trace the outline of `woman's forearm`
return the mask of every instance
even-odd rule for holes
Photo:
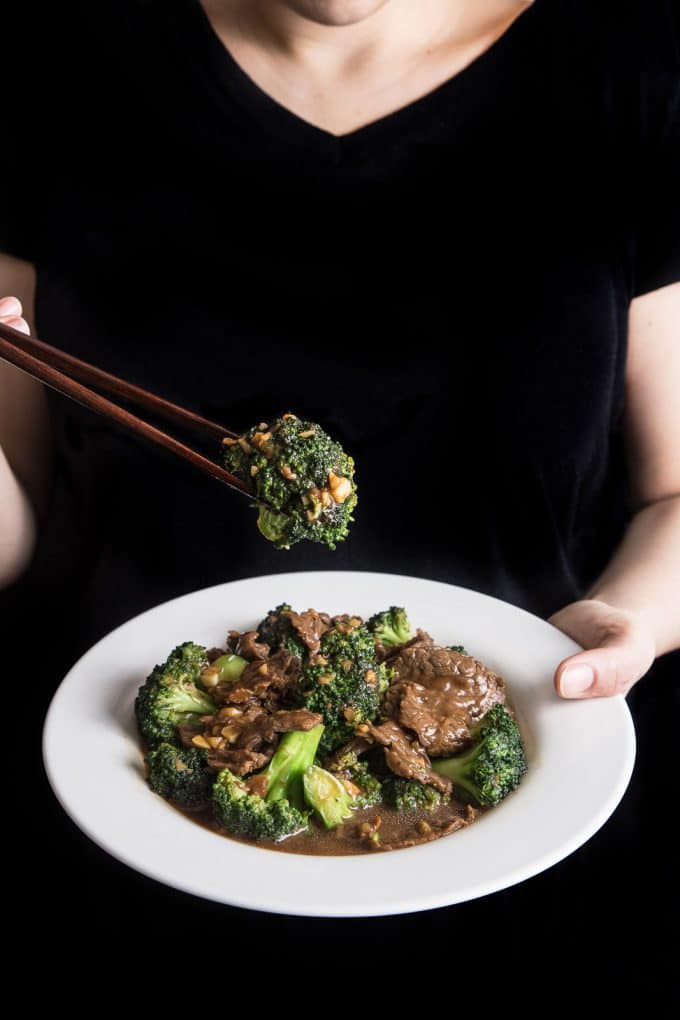
[[[39,511],[44,504],[49,484],[49,426],[46,401],[43,387],[29,376],[0,359],[0,589],[15,580],[28,564],[35,546],[36,530],[35,507]],[[31,331],[28,319],[32,317],[35,274],[31,265],[0,253],[0,322],[27,334]]]
[[[622,542],[602,575],[588,593],[587,598],[600,600],[616,608],[628,611],[643,619],[653,634],[657,656],[680,647],[680,494],[654,502],[638,512],[632,520]]]
[[[29,500],[11,468],[4,454],[0,448],[0,588],[7,586],[19,576],[30,560],[35,545],[35,517]]]

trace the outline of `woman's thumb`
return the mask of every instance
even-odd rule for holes
[[[648,670],[654,658],[653,640],[646,628],[629,615],[593,601],[574,604],[554,616],[551,621],[581,644],[592,647],[562,661],[557,668],[555,675],[556,692],[565,698],[608,697],[617,694],[625,694]]]

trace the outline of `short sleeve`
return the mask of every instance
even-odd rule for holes
[[[636,213],[634,231],[633,295],[637,296],[680,280],[680,62],[676,74],[647,72],[642,76],[653,80],[643,81],[643,95],[645,126],[640,155],[640,165],[637,180]]]
[[[680,3],[676,0],[637,0],[638,22],[634,36],[640,48],[639,133],[636,149],[636,185],[633,200],[634,217],[633,232],[633,296],[637,296],[670,284],[680,281]]]
[[[21,62],[29,52],[31,64],[41,69],[43,63],[42,41],[39,33],[31,32],[24,13],[20,16],[21,5],[10,5],[12,9],[8,14],[9,22],[4,26],[6,37],[18,40],[3,53],[3,108],[0,204],[0,253],[7,254],[35,263],[40,261],[43,248],[44,208],[50,177],[48,168],[50,161],[45,141],[46,101],[41,95],[42,79],[34,83],[27,82],[27,73]]]

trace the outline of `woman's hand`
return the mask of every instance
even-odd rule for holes
[[[11,296],[0,298],[0,322],[29,335],[30,331],[28,323],[22,316],[23,310],[21,303],[18,298]]]
[[[12,583],[28,565],[35,545],[35,516],[28,494],[29,472],[20,470],[34,451],[29,437],[41,438],[42,406],[43,402],[42,387],[23,373],[0,360],[0,588]],[[0,322],[28,334],[30,330],[20,300],[12,295],[0,299]]]
[[[557,693],[566,698],[608,697],[617,694],[625,694],[649,669],[656,655],[655,642],[651,629],[640,616],[613,607],[602,601],[589,599],[572,603],[552,616],[549,621],[585,648],[586,650],[563,660],[557,668],[554,680]]]

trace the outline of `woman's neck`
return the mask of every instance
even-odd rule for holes
[[[461,46],[481,35],[490,35],[512,21],[528,3],[515,0],[494,0],[482,6],[472,0],[388,0],[367,16],[348,24],[328,24],[304,16],[283,0],[203,0],[203,5],[217,29],[250,45],[327,77],[331,77],[388,59],[391,63],[415,53],[426,54],[454,36]]]
[[[313,0],[200,0],[214,28],[237,63],[264,90],[284,106],[318,126],[340,135],[419,98],[459,71],[490,47],[530,5],[530,0],[488,0],[482,5],[472,0],[388,0],[380,6],[370,0],[355,0],[355,6],[373,12],[348,24],[329,24],[300,14],[298,9]],[[337,9],[349,10],[353,4],[337,2]]]

